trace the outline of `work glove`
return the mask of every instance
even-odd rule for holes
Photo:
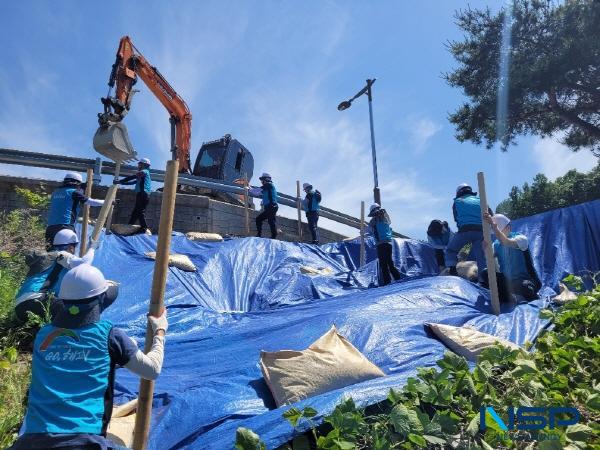
[[[88,248],[91,249],[97,250],[100,244],[99,238],[98,240],[92,240],[91,237],[88,243]]]
[[[155,317],[151,315],[148,315],[148,319],[152,328],[154,336],[157,332],[157,331],[162,329],[166,333],[168,327],[167,314],[165,308],[163,314],[159,317]]]

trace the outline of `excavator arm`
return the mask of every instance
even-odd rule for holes
[[[137,92],[134,88],[138,75],[169,113],[172,130],[173,157],[179,160],[180,172],[190,173],[191,121],[192,117],[188,106],[156,68],[152,66],[136,48],[128,36],[123,36],[120,41],[115,62],[112,69],[108,84],[111,89],[116,86],[114,97],[109,96],[101,99],[104,106],[104,113],[99,114],[99,122],[101,127],[110,127],[122,121],[130,108],[133,96]]]

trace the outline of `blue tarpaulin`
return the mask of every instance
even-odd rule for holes
[[[404,277],[401,282],[377,288],[375,248],[369,240],[366,266],[358,268],[358,241],[316,246],[254,238],[234,239],[219,243],[197,243],[175,234],[171,252],[188,255],[199,271],[190,273],[170,267],[165,301],[170,319],[163,370],[156,383],[152,423],[148,449],[232,449],[237,427],[252,428],[273,449],[293,438],[294,430],[281,416],[288,407],[276,408],[258,365],[260,350],[304,349],[335,324],[341,334],[388,375],[301,401],[319,411],[318,421],[345,396],[352,396],[360,406],[384,400],[390,387],[402,387],[407,377],[416,375],[416,367],[433,366],[447,349],[424,330],[424,322],[436,322],[459,326],[469,324],[482,331],[522,344],[533,340],[546,323],[537,317],[545,299],[504,309],[499,317],[492,315],[487,291],[457,277],[438,277],[433,248],[418,241],[397,239],[394,244],[395,260]],[[529,236],[536,267],[544,284],[553,289],[565,272],[582,269],[599,270],[600,201],[515,221],[514,227]],[[104,315],[141,343],[146,329],[146,319],[154,262],[143,255],[156,249],[156,237],[141,235],[126,237],[105,236],[94,262],[108,278],[120,282],[120,297]],[[140,379],[124,369],[118,369],[114,388],[118,404],[136,397]],[[307,276],[298,269],[303,265],[332,271],[332,275]]]

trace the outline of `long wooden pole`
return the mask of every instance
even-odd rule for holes
[[[249,206],[249,181],[247,177],[247,173],[244,173],[244,191],[245,213],[245,228],[246,236],[250,236],[250,229]]]
[[[302,241],[302,226],[301,215],[301,211],[300,182],[301,181],[297,180],[297,206],[298,222],[297,227],[298,225],[298,233],[299,241]]]
[[[80,257],[86,254],[87,248],[87,237],[90,208],[89,204],[85,204],[83,208],[82,221],[81,235],[80,242]],[[86,183],[86,187],[85,194],[86,198],[90,198],[92,193],[93,175],[93,169],[87,169]]]
[[[118,185],[114,184],[109,187],[109,188],[95,225],[91,240],[96,242],[99,237],[106,222],[109,212],[112,207],[113,202],[116,196]],[[120,162],[117,162],[115,168],[115,179],[119,178],[120,168]]]
[[[491,230],[490,225],[483,217],[484,212],[488,212],[488,205],[485,184],[484,172],[479,172],[477,176],[478,182],[483,230],[484,241],[483,242],[483,248],[486,260],[491,300],[492,309],[495,315],[500,315],[499,297],[496,275],[496,268],[495,261],[491,244]]]
[[[365,248],[365,235],[364,237],[365,231],[364,221],[365,215],[365,205],[364,201],[361,201],[360,226],[360,267],[364,266],[366,261]]]
[[[174,211],[175,207],[179,164],[177,160],[169,160],[167,164],[161,208],[156,257],[153,278],[152,288],[149,309],[149,314],[157,317],[161,315],[164,309],[164,299],[166,283],[168,272],[168,267]],[[151,418],[154,381],[141,379],[139,388],[138,405],[133,440],[133,450],[142,450],[146,448]],[[145,353],[149,353],[154,338],[150,324],[148,323],[146,332],[145,345]]]

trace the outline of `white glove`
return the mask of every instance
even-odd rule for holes
[[[98,240],[92,240],[91,237],[88,244],[88,248],[91,249],[97,250],[100,244],[99,238]]]
[[[165,308],[163,314],[159,317],[155,317],[151,315],[148,315],[148,321],[149,321],[153,331],[153,333],[155,336],[158,330],[162,330],[166,333],[168,327],[167,314]]]

